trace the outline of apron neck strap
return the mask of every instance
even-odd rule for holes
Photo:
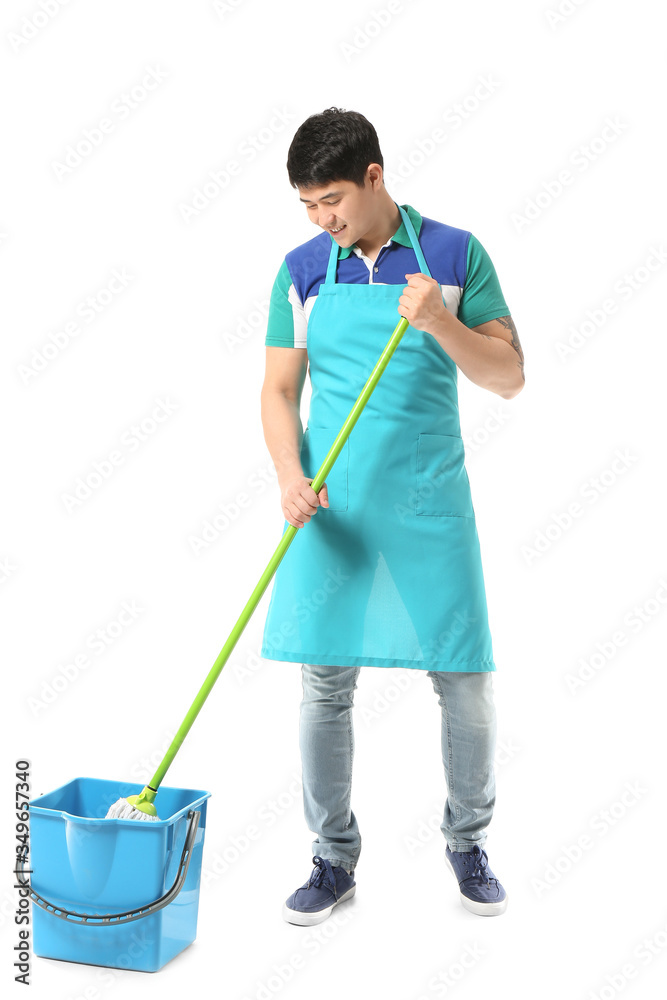
[[[415,252],[421,273],[431,277],[431,273],[428,267],[417,236],[416,232],[407,212],[399,205],[398,205],[406,230],[411,241],[414,252]]]
[[[407,233],[418,261],[420,271],[430,277],[431,274],[422,251],[416,232],[407,212],[399,205],[397,205]],[[334,239],[330,236],[332,244],[329,257],[325,281],[326,284],[336,284],[336,271],[338,260],[339,248]]]
[[[338,251],[339,249],[333,237],[330,237],[331,241],[331,248],[328,263],[325,281],[325,284],[331,285],[336,283],[336,271],[338,259]]]

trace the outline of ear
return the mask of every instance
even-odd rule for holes
[[[383,184],[383,169],[381,165],[376,163],[372,163],[367,167],[366,176],[367,176],[372,190],[376,191],[382,188]]]

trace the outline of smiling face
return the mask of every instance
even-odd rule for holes
[[[350,247],[363,238],[377,226],[378,201],[376,189],[377,183],[369,166],[370,176],[368,174],[363,188],[348,180],[334,181],[320,187],[298,188],[300,200],[306,207],[310,220],[330,233],[340,247]]]

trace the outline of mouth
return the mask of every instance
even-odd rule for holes
[[[335,237],[339,235],[343,232],[346,227],[346,223],[342,226],[337,228],[331,228],[330,227],[329,232]]]

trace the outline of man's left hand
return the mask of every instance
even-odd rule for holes
[[[429,333],[433,333],[447,315],[447,311],[439,284],[435,279],[420,272],[405,275],[408,283],[400,297],[398,311],[400,315],[407,319],[410,325],[415,329]]]

